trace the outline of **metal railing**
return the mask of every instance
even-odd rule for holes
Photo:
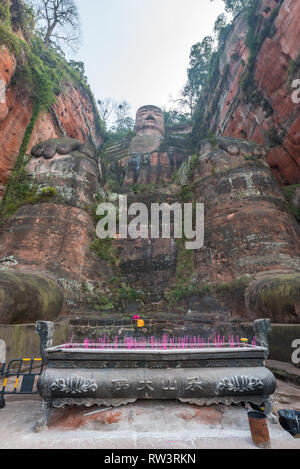
[[[15,359],[10,362],[5,370],[5,364],[3,364],[0,371],[0,375],[4,380],[2,389],[0,392],[0,409],[5,407],[5,402],[4,395],[34,395],[38,393],[36,386],[36,377],[40,376],[43,370],[44,362],[42,358],[23,358],[21,359]],[[11,378],[15,378],[15,382],[13,382],[11,387]]]

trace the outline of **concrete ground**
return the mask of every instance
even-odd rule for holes
[[[6,396],[6,408],[0,410],[0,448],[53,449],[188,449],[255,449],[250,433],[246,409],[240,406],[227,407],[222,405],[200,408],[195,406],[173,401],[143,401],[95,414],[86,416],[89,412],[98,411],[99,407],[87,409],[77,408],[57,410],[53,411],[49,429],[38,433],[34,432],[35,423],[41,416],[41,400],[37,397],[14,397]],[[277,410],[284,408],[300,409],[300,388],[279,381],[274,403]],[[269,423],[272,449],[300,449],[300,440],[295,439],[282,429],[281,426]]]

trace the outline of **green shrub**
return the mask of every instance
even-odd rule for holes
[[[5,0],[2,0],[1,4],[0,2],[0,22],[2,22],[6,27],[10,27],[10,2]]]
[[[67,62],[62,53],[52,48],[46,48],[38,34],[32,34],[34,19],[32,9],[25,5],[22,16],[19,20],[25,36],[27,30],[28,35],[32,36],[29,45],[12,32],[10,21],[9,7],[10,3],[1,1],[0,6],[0,44],[4,44],[17,58],[22,54],[22,60],[18,62],[17,70],[12,80],[12,86],[22,82],[22,87],[27,88],[35,103],[32,116],[23,138],[18,157],[4,196],[0,204],[0,216],[3,221],[16,212],[24,203],[35,203],[44,201],[56,194],[50,192],[37,195],[32,186],[30,178],[26,173],[25,169],[28,159],[26,153],[35,124],[40,112],[49,109],[62,89],[64,81],[69,78],[87,94],[91,100],[95,116],[97,129],[100,135],[104,135],[104,126],[100,118],[96,104],[90,88],[77,70]]]
[[[183,185],[182,187],[181,185],[180,197],[180,201],[183,203],[187,203],[192,201],[193,199],[193,190],[191,185]]]
[[[244,299],[245,291],[248,287],[253,279],[251,276],[244,276],[227,283],[204,283],[200,284],[188,282],[180,282],[172,289],[167,290],[165,293],[165,297],[169,304],[170,305],[175,305],[181,300],[190,296],[196,296],[201,297],[208,295],[228,299],[237,303],[243,303]]]
[[[140,294],[136,289],[129,286],[126,283],[122,282],[120,286],[117,290],[116,292],[117,294],[118,300],[122,302],[122,303],[127,302],[138,300],[140,299]]]
[[[289,205],[289,209],[290,211],[295,217],[298,222],[300,222],[300,211],[293,203],[293,199],[297,188],[300,188],[300,184],[295,184],[297,185],[293,185],[282,187],[282,191]]]
[[[116,251],[113,245],[113,240],[109,238],[103,239],[96,237],[92,242],[90,246],[90,250],[96,254],[99,258],[110,262],[111,263],[116,265],[118,264],[118,260]]]

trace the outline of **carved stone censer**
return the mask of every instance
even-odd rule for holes
[[[228,405],[246,402],[258,405],[264,405],[266,413],[270,412],[270,396],[276,390],[276,381],[274,376],[264,365],[266,351],[264,347],[254,346],[234,347],[228,344],[219,349],[213,345],[204,347],[182,348],[167,344],[161,349],[156,349],[146,345],[143,349],[131,349],[119,347],[101,348],[96,344],[92,346],[69,344],[46,349],[47,368],[40,377],[38,385],[39,392],[47,407],[59,408],[68,405],[90,406],[94,405],[117,406],[147,399],[166,400],[176,399],[182,402],[199,405],[224,404]]]

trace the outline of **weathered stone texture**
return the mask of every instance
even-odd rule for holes
[[[67,136],[78,140],[84,143],[89,141],[95,148],[99,148],[102,142],[102,137],[99,133],[98,128],[99,122],[90,96],[81,86],[70,81],[65,81],[63,89],[57,97],[56,101],[48,113],[41,113],[36,121],[27,150],[29,154],[31,149],[36,144],[47,139]],[[9,52],[5,46],[0,45],[0,79],[5,82],[6,87],[4,103],[0,103],[0,133],[1,137],[0,146],[0,200],[3,196],[7,182],[16,162],[26,129],[30,122],[33,111],[33,103],[28,89],[21,83],[12,84],[12,79],[16,70],[17,60],[13,54]]]
[[[99,193],[100,183],[100,174],[98,162],[94,159],[85,155],[80,152],[76,151],[69,154],[62,156],[58,154],[51,159],[37,158],[39,159],[31,159],[27,166],[27,171],[32,177],[39,189],[53,187],[59,195],[63,202],[73,206],[81,208],[92,207],[95,203],[95,196]]]
[[[218,148],[199,156],[198,160],[193,173],[193,184],[196,201],[205,203],[206,211],[205,234],[205,248],[196,253],[196,268],[200,279],[208,281],[229,281],[247,274],[254,274],[259,271],[269,270],[293,269],[300,272],[300,234],[299,227],[289,210],[286,202],[265,160],[262,149],[255,145],[239,140],[220,138],[217,141]],[[233,155],[228,152],[233,153],[233,145],[240,153]]]
[[[269,317],[275,323],[279,322],[288,323],[299,323],[300,313],[300,273],[269,273],[267,272],[258,276],[250,285],[246,293],[246,305],[248,315],[252,317]]]
[[[49,272],[64,289],[65,298],[75,305],[81,304],[82,298],[82,285],[90,281],[103,281],[110,277],[111,271],[107,264],[90,251],[90,246],[94,230],[94,226],[89,215],[80,209],[61,205],[49,204],[40,204],[32,206],[28,205],[21,208],[18,212],[9,222],[1,235],[1,245],[2,265],[5,265],[6,269],[20,271],[24,270],[47,275]],[[13,256],[13,262],[9,262],[9,256]]]
[[[48,278],[30,274],[7,272],[0,272],[0,320],[1,324],[17,324],[29,322],[34,322],[38,320],[49,319],[57,320],[61,313],[63,304],[63,291],[53,281]]]
[[[292,62],[298,58],[300,37],[299,23],[300,19],[300,3],[296,0],[284,0],[276,17],[269,34],[267,34],[255,59],[252,88],[243,92],[241,88],[250,53],[245,44],[245,40],[248,28],[245,16],[241,15],[237,18],[233,29],[227,37],[225,47],[220,60],[219,70],[220,78],[203,98],[202,103],[202,118],[207,120],[211,131],[215,131],[220,135],[247,139],[263,145],[269,145],[267,160],[280,184],[292,184],[300,182],[300,136],[299,132],[300,112],[299,104],[293,103],[292,94],[294,90],[291,86],[292,80],[300,76],[291,76],[290,69]],[[256,28],[252,33],[256,37],[263,35],[268,21],[279,4],[273,0],[265,0],[258,2]]]

